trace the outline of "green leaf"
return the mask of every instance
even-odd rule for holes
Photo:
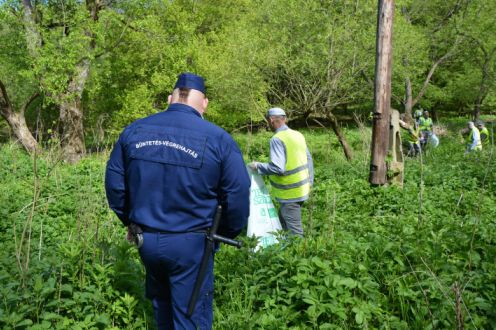
[[[350,278],[343,278],[338,281],[338,285],[344,286],[348,288],[353,289],[357,287],[357,283],[354,279]]]
[[[16,324],[16,327],[20,327],[29,326],[33,324],[32,320],[28,319],[25,319],[20,322]]]

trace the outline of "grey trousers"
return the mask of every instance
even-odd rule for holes
[[[291,235],[296,235],[303,238],[303,231],[301,217],[301,207],[304,202],[291,202],[289,203],[280,203],[279,213],[279,217],[283,230],[287,231]]]

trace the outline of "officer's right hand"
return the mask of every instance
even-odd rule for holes
[[[133,235],[129,226],[127,228],[128,230],[127,231],[126,240],[132,243],[133,241]]]

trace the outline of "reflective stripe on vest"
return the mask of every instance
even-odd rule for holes
[[[308,161],[306,151],[306,144],[304,136],[300,133],[291,129],[287,129],[277,133],[273,136],[281,140],[285,146],[286,152],[286,161],[284,174],[280,175],[273,175],[269,176],[272,188],[272,193],[276,199],[285,200],[297,199],[307,196],[310,191],[310,183],[308,165]]]

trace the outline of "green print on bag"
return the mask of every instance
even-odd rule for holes
[[[265,204],[269,204],[272,202],[270,196],[266,187],[265,187],[261,189],[252,189],[251,192],[254,196],[253,198],[253,202],[257,205]]]
[[[265,208],[261,208],[260,211],[260,216],[266,218],[268,214],[269,219],[270,218],[278,218],[277,212],[276,211],[274,207],[271,207],[267,209]]]
[[[262,178],[259,174],[248,169],[251,178],[250,201],[250,216],[248,221],[247,236],[255,236],[259,240],[255,251],[259,250],[261,248],[277,243],[276,232],[282,229],[279,220],[277,212],[275,208],[268,190]]]

